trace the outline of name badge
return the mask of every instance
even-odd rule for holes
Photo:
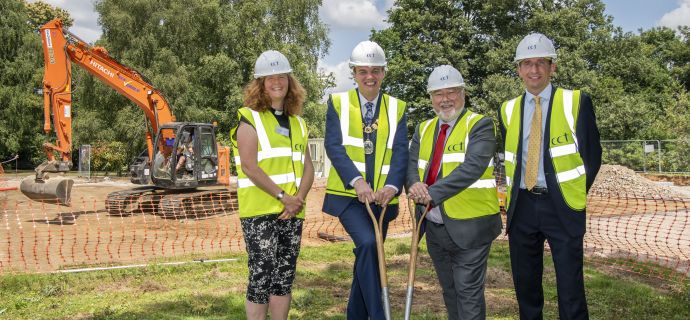
[[[279,126],[276,129],[276,133],[277,133],[284,136],[289,136],[289,129]]]

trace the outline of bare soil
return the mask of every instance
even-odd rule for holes
[[[0,233],[0,272],[13,270],[44,271],[98,265],[119,265],[192,254],[201,258],[210,254],[244,250],[244,244],[236,208],[222,210],[212,209],[213,214],[172,219],[141,212],[126,216],[110,216],[105,208],[105,198],[110,192],[132,188],[132,184],[121,181],[106,181],[91,183],[76,179],[72,194],[72,204],[68,206],[32,201],[16,190],[0,191],[0,227],[7,232]],[[333,240],[350,240],[337,219],[322,213],[321,209],[325,188],[325,181],[316,181],[307,199],[307,214],[303,231],[303,245],[321,245]],[[389,235],[394,237],[409,234],[409,220],[406,205],[402,204],[399,217],[389,227]],[[6,179],[0,185],[10,187],[19,185],[19,179]]]
[[[32,201],[16,190],[0,191],[0,237],[0,272],[25,271],[46,272],[69,268],[118,265],[173,259],[178,256],[193,256],[201,259],[224,252],[240,252],[245,249],[236,209],[217,210],[211,215],[171,219],[143,213],[126,216],[109,216],[105,209],[104,201],[108,193],[133,187],[130,183],[119,181],[104,181],[93,183],[77,180],[72,193],[72,205],[69,207]],[[619,193],[592,193],[588,200],[588,217],[585,244],[586,254],[596,257],[621,258],[652,262],[664,265],[690,277],[690,197],[668,199],[657,196],[628,195],[622,188]],[[303,231],[303,245],[322,245],[331,241],[350,241],[337,219],[321,212],[326,180],[316,180],[307,200],[307,214]],[[408,237],[412,227],[406,199],[402,196],[399,217],[389,227],[389,237]],[[18,186],[20,179],[4,176],[0,178],[0,188]],[[498,240],[507,239],[503,232]],[[635,266],[627,265],[622,268],[629,269]]]

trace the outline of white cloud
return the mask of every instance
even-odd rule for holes
[[[377,7],[374,0],[324,0],[320,10],[324,21],[333,28],[346,27],[368,30],[372,28],[379,29],[386,27],[385,20],[387,16],[385,10],[389,8],[389,1],[386,1],[385,7],[381,13]]]
[[[657,25],[668,27],[674,29],[682,25],[686,26],[690,25],[690,0],[679,0],[679,7],[663,15],[659,21]]]
[[[355,83],[351,76],[351,72],[347,60],[338,63],[334,65],[329,65],[324,62],[320,60],[318,64],[317,68],[325,74],[332,73],[335,78],[336,86],[332,88],[326,89],[325,96],[331,93],[347,91],[355,87]]]
[[[74,21],[73,25],[70,29],[70,31],[85,41],[92,43],[99,39],[102,33],[101,27],[98,24],[98,19],[99,15],[94,11],[93,0],[44,0],[42,1],[53,6],[61,8],[66,10]],[[29,0],[29,2],[35,2],[38,0]]]

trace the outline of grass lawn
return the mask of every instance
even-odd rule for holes
[[[237,262],[187,264],[178,266],[163,266],[157,265],[141,268],[66,274],[13,274],[0,276],[0,319],[244,319],[244,294],[247,278],[246,255],[236,254],[217,258],[239,258]],[[668,282],[619,273],[610,269],[587,265],[585,271],[587,294],[591,319],[690,319],[690,290],[688,283]],[[352,243],[340,243],[314,247],[302,247],[290,314],[290,319],[344,319],[353,261]],[[517,309],[511,277],[507,243],[496,241],[491,252],[486,292],[488,319],[517,319]],[[445,309],[432,265],[423,242],[417,272],[412,319],[445,319]],[[402,319],[403,315],[409,253],[409,238],[387,240],[386,246],[390,296],[393,319]],[[545,319],[558,319],[554,274],[550,256],[545,257]]]

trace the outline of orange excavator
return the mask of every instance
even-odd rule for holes
[[[44,109],[44,133],[51,134],[51,119],[56,135],[55,143],[47,142],[43,144],[47,159],[35,169],[36,174],[21,181],[20,190],[31,199],[69,205],[73,180],[63,176],[72,166],[72,134],[71,63],[76,64],[136,104],[144,113],[147,120],[146,148],[130,166],[130,182],[146,186],[110,193],[106,200],[106,208],[111,215],[128,215],[138,210],[168,216],[205,212],[211,207],[221,208],[229,203],[230,195],[228,188],[198,188],[229,184],[230,169],[229,148],[216,143],[214,125],[205,123],[177,122],[170,106],[162,94],[150,84],[136,71],[123,65],[110,56],[104,48],[91,46],[64,28],[60,19],[54,19],[40,28],[43,46],[45,71],[43,83]]]

